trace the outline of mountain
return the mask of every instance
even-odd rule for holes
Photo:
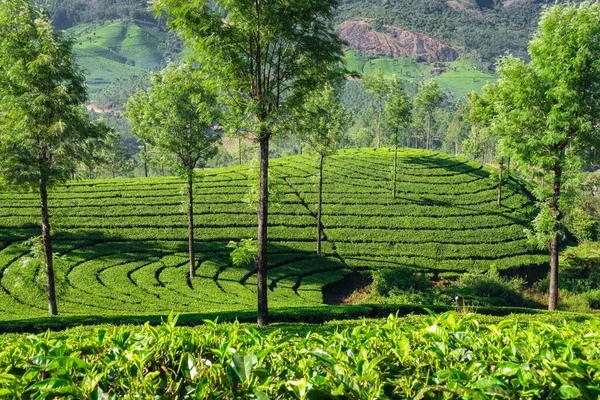
[[[336,15],[336,21],[340,34],[347,42],[347,59],[351,68],[360,73],[369,74],[379,68],[388,76],[396,74],[404,78],[413,89],[421,80],[436,77],[452,101],[456,101],[472,90],[478,90],[487,82],[494,81],[493,66],[497,57],[508,53],[527,58],[526,45],[537,24],[540,11],[545,4],[553,3],[553,0],[342,0]],[[122,88],[138,87],[139,77],[164,67],[168,60],[174,60],[183,48],[181,41],[167,30],[165,22],[155,20],[146,0],[50,0],[48,6],[57,27],[63,29],[68,28],[77,40],[75,53],[81,65],[86,69],[92,100],[105,108],[119,108],[127,96],[119,93]]]

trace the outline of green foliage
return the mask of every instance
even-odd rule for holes
[[[444,96],[441,91],[438,83],[434,80],[430,80],[422,84],[414,100],[415,107],[419,110],[428,115],[432,115],[436,109],[440,107],[444,100]]]
[[[66,180],[74,170],[77,162],[83,156],[81,149],[87,144],[99,143],[108,130],[100,122],[90,122],[82,105],[87,99],[85,81],[82,72],[73,60],[72,49],[73,42],[62,34],[54,31],[47,16],[32,1],[10,0],[0,4],[0,24],[3,30],[0,36],[0,107],[0,173],[5,184],[38,186],[42,177],[49,185]]]
[[[170,167],[183,177],[193,175],[195,168],[204,166],[205,162],[216,154],[217,149],[215,145],[220,137],[212,130],[219,113],[216,101],[216,96],[207,82],[200,79],[199,71],[190,64],[183,63],[179,67],[171,63],[163,72],[153,75],[151,88],[146,91],[139,91],[128,101],[126,115],[132,124],[132,133],[152,147],[177,161]]]
[[[517,277],[511,278],[505,278],[501,276],[495,267],[491,267],[488,271],[482,274],[464,274],[455,285],[448,290],[449,294],[463,298],[478,305],[491,306],[513,306],[518,307],[525,306],[526,302],[522,294],[525,283],[523,279]]]
[[[227,247],[233,249],[230,255],[231,260],[234,267],[241,267],[247,265],[256,263],[256,258],[258,254],[258,249],[256,241],[252,239],[243,239],[238,243],[231,241],[228,243]]]
[[[496,110],[499,114],[494,121],[494,128],[502,132],[507,150],[527,168],[533,167],[541,170],[552,178],[555,192],[552,198],[540,199],[548,202],[549,210],[543,211],[544,218],[538,220],[542,233],[541,240],[548,240],[547,232],[554,236],[561,227],[562,218],[568,211],[565,191],[561,192],[586,162],[587,149],[597,143],[598,139],[594,129],[599,121],[597,88],[589,83],[600,78],[600,69],[597,60],[600,55],[600,46],[596,40],[600,27],[600,9],[598,4],[584,3],[579,6],[572,5],[552,7],[543,14],[537,34],[530,44],[531,61],[530,65],[512,57],[504,58],[499,69],[501,78],[497,88]],[[554,224],[549,223],[549,219],[554,219]],[[557,58],[565,62],[555,62]]]
[[[564,322],[556,324],[534,322],[522,325],[511,318],[484,325],[473,315],[462,316],[456,313],[432,314],[409,323],[391,314],[387,319],[373,323],[365,321],[340,330],[294,335],[280,329],[264,331],[241,327],[238,323],[222,325],[207,321],[208,326],[198,329],[176,327],[177,318],[170,317],[158,327],[109,327],[56,340],[50,333],[26,338],[2,338],[0,356],[0,392],[4,397],[22,398],[70,395],[79,398],[125,397],[204,398],[213,396],[247,398],[370,398],[382,397],[425,398],[442,393],[472,399],[483,399],[491,397],[578,398],[585,393],[596,398],[600,392],[595,375],[588,372],[598,369],[597,331],[599,322],[593,319],[584,323]]]
[[[325,157],[335,151],[351,121],[351,115],[346,112],[340,101],[338,92],[332,86],[328,84],[321,90],[314,91],[294,114],[293,123],[301,139],[309,145],[311,149],[321,156]]]
[[[248,183],[248,189],[242,199],[242,202],[246,203],[249,209],[255,212],[257,211],[260,198],[260,167],[259,162],[255,159],[250,164],[247,171]],[[285,199],[286,190],[284,188],[286,184],[284,180],[275,175],[269,175],[268,181],[269,205],[277,208],[281,206]]]
[[[389,85],[389,90],[386,96],[386,104],[382,122],[384,127],[390,135],[390,142],[395,145],[399,145],[403,142],[401,138],[406,139],[407,133],[407,129],[411,121],[412,105],[408,97],[405,93],[402,84],[396,76]]]
[[[18,278],[14,284],[17,291],[28,292],[31,299],[44,298],[46,295],[46,282],[45,275],[38,271],[45,269],[45,258],[44,249],[41,243],[41,237],[35,237],[21,244],[29,249],[29,253],[19,260],[19,266],[20,270]],[[67,290],[67,272],[65,268],[66,257],[55,253],[53,255],[55,278],[56,294],[58,298],[63,297]]]
[[[522,57],[527,57],[527,43],[533,33],[543,5],[555,3],[551,0],[518,2],[509,5],[504,2],[480,1],[458,1],[450,3],[446,0],[377,0],[365,1],[347,0],[342,3],[338,17],[340,23],[347,20],[362,18],[374,18],[378,24],[393,25],[406,30],[424,33],[453,45],[460,49],[476,50],[479,56],[490,61],[507,53]]]
[[[388,296],[397,291],[406,291],[423,292],[431,289],[431,281],[425,274],[403,269],[381,269],[373,273],[373,278],[376,290],[381,296]]]
[[[158,15],[168,17],[170,26],[184,37],[188,46],[193,50],[208,74],[214,77],[225,94],[224,101],[239,120],[235,125],[236,130],[241,126],[250,134],[268,136],[276,130],[284,110],[300,102],[307,93],[321,85],[339,72],[333,72],[331,68],[342,61],[341,40],[333,32],[333,12],[338,3],[334,0],[307,3],[301,0],[260,2],[250,7],[247,2],[239,0],[228,0],[213,4],[202,0],[186,2],[175,0],[159,0],[153,3]]]
[[[72,28],[68,32],[75,40],[73,51],[78,64],[85,70],[85,75],[89,88],[90,99],[101,108],[116,109],[123,109],[128,97],[132,95],[139,88],[145,89],[149,86],[151,72],[157,71],[165,67],[168,61],[176,62],[179,58],[171,54],[167,55],[171,41],[170,34],[158,25],[156,21],[146,22],[140,20],[130,21],[126,19],[118,19],[100,22],[96,24],[89,23],[78,25]]]
[[[523,231],[537,212],[517,178],[507,181],[505,207],[496,207],[496,189],[488,177],[497,171],[466,159],[420,150],[400,148],[398,154],[398,198],[391,200],[389,169],[393,159],[393,149],[341,150],[329,156],[324,175],[323,223],[328,240],[323,242],[323,258],[314,257],[317,192],[313,177],[319,172],[312,154],[272,160],[270,177],[275,184],[270,198],[281,205],[270,209],[269,284],[271,306],[294,308],[323,305],[323,286],[339,280],[353,268],[376,271],[382,268],[423,271],[427,274],[476,272],[487,269],[493,262],[500,271],[535,268],[548,262],[548,254],[531,250]],[[189,283],[186,277],[187,251],[187,220],[181,209],[187,204],[179,177],[126,178],[73,181],[55,187],[50,194],[55,252],[69,255],[63,264],[70,283],[62,299],[64,311],[77,316],[159,315],[167,311],[236,313],[255,310],[256,293],[253,289],[257,279],[252,266],[233,267],[228,242],[256,237],[256,211],[243,202],[251,185],[255,185],[257,172],[248,172],[248,165],[204,170],[202,182],[194,183],[197,274]],[[11,320],[43,316],[43,301],[30,296],[32,284],[14,288],[20,275],[19,260],[30,252],[19,243],[39,234],[39,195],[22,190],[0,192],[0,284],[10,292],[0,291],[0,320]]]

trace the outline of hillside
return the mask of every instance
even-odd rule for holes
[[[402,30],[426,35],[455,48],[461,53],[475,51],[488,62],[508,52],[520,57],[527,57],[526,45],[536,27],[541,9],[546,4],[553,4],[554,0],[382,0],[371,0],[367,1],[345,0],[341,5],[338,16],[338,23],[367,18],[371,20],[377,31],[384,33],[389,25]]]
[[[400,73],[408,71],[408,83],[415,85],[421,80],[440,76],[442,87],[453,103],[472,90],[480,90],[485,83],[497,79],[490,71],[497,57],[508,53],[527,58],[526,45],[535,27],[542,6],[550,1],[516,0],[387,0],[361,1],[342,0],[336,19],[340,34],[348,43],[352,69],[368,75],[375,70],[374,66]],[[91,99],[95,102],[103,101],[108,106],[120,108],[123,95],[102,96],[100,91],[109,87],[108,92],[118,91],[125,81],[163,67],[167,59],[175,59],[182,48],[182,44],[165,30],[164,22],[154,21],[144,0],[98,0],[91,2],[69,0],[51,2],[50,11],[54,14],[55,25],[61,29],[68,28],[78,41],[75,51],[79,63],[86,69]],[[464,72],[452,65],[459,57],[473,60]]]
[[[488,167],[459,158],[432,152],[405,149],[400,152],[398,200],[391,200],[390,170],[393,153],[388,149],[341,150],[326,163],[324,194],[325,257],[319,260],[314,254],[316,188],[314,181],[316,170],[314,159],[305,155],[273,160],[272,171],[284,196],[279,207],[273,205],[270,229],[270,303],[273,307],[319,305],[323,303],[323,288],[352,272],[384,268],[402,268],[426,272],[437,278],[452,277],[467,271],[484,271],[494,264],[498,269],[525,272],[547,262],[547,255],[531,253],[523,231],[535,210],[520,185],[512,180],[506,185],[504,207],[498,208],[495,203],[496,191]],[[58,306],[66,314],[130,314],[167,312],[172,309],[183,312],[199,312],[256,309],[256,277],[252,267],[233,268],[229,259],[228,241],[256,237],[256,215],[244,201],[249,185],[247,166],[206,171],[202,182],[196,184],[196,226],[198,277],[187,280],[186,223],[182,185],[175,177],[71,182],[52,191],[50,203],[53,227],[54,251],[62,255],[57,262],[57,280],[63,284]],[[38,288],[42,272],[28,257],[29,247],[22,242],[39,234],[39,201],[34,193],[0,193],[0,320],[46,315],[45,299]]]
[[[114,84],[119,80],[127,80],[139,76],[148,76],[149,72],[158,70],[165,65],[166,40],[167,34],[154,24],[148,22],[120,20],[110,20],[100,24],[83,24],[70,29],[70,33],[75,37],[74,54],[81,67],[85,69],[89,94],[92,99],[97,100],[102,89],[106,89],[109,85]]]

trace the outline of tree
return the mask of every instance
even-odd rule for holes
[[[504,143],[511,153],[524,166],[538,168],[552,178],[551,194],[542,199],[542,210],[534,222],[535,234],[538,243],[547,247],[550,253],[550,275],[549,310],[555,310],[558,302],[558,282],[560,237],[563,221],[568,205],[564,198],[563,187],[574,173],[581,169],[589,149],[599,142],[597,128],[600,122],[600,50],[600,3],[583,3],[579,5],[557,5],[545,11],[541,18],[537,32],[529,46],[531,60],[529,64],[513,57],[504,58],[499,67],[498,98],[496,104],[498,115],[494,121],[496,127],[503,135]]]
[[[377,128],[376,132],[377,138],[377,147],[381,148],[381,128],[382,118],[385,107],[385,100],[390,90],[389,83],[384,77],[383,72],[379,69],[377,69],[375,75],[371,76],[367,75],[362,79],[367,92],[372,94],[378,102],[377,107]]]
[[[351,117],[344,109],[339,97],[339,93],[329,84],[324,89],[314,91],[306,101],[295,113],[293,120],[302,139],[306,143],[318,154],[319,175],[318,180],[317,229],[317,256],[322,257],[322,239],[323,235],[322,214],[323,188],[323,170],[325,158],[334,152],[341,141],[346,129],[350,125]]]
[[[73,41],[53,29],[49,17],[30,0],[4,0],[0,5],[0,173],[4,184],[11,185],[28,186],[40,192],[41,240],[44,252],[48,308],[51,315],[58,315],[52,250],[50,216],[48,205],[48,189],[57,184],[66,181],[73,172],[82,156],[81,147],[92,142],[100,142],[108,130],[102,123],[90,121],[83,105],[87,99],[84,75],[74,60],[72,52]]]
[[[457,156],[460,150],[459,146],[462,139],[463,140],[468,133],[469,123],[464,119],[468,112],[468,107],[466,103],[461,100],[457,105],[456,109],[453,113],[451,122],[448,126],[446,134],[446,141],[451,142],[454,149],[454,154]]]
[[[493,86],[487,85],[483,87],[481,96],[475,92],[471,92],[468,96],[468,107],[467,117],[471,125],[471,136],[467,143],[466,149],[472,153],[475,160],[480,152],[484,163],[485,160],[486,148],[492,148],[492,161],[497,161],[498,165],[497,190],[497,203],[498,207],[502,207],[502,191],[504,180],[503,172],[505,161],[505,156],[503,146],[498,146],[499,136],[492,123],[496,114],[495,106],[497,90]]]
[[[444,96],[436,80],[431,80],[422,84],[414,100],[414,106],[426,115],[427,123],[426,150],[432,148],[431,127],[434,112],[441,106],[444,100]]]
[[[330,78],[331,66],[343,62],[342,42],[333,27],[333,14],[339,4],[339,0],[222,0],[217,2],[205,0],[155,0],[154,5],[158,14],[169,17],[171,27],[179,31],[186,40],[188,47],[194,50],[202,65],[210,67],[209,72],[218,82],[229,108],[242,119],[246,121],[246,130],[259,145],[260,181],[260,198],[258,210],[258,246],[257,267],[258,289],[258,326],[268,324],[267,273],[268,175],[270,140],[281,116],[292,105],[301,101],[305,94],[319,86]]]
[[[190,64],[184,63],[178,66],[172,63],[162,72],[153,75],[151,87],[146,91],[139,91],[128,101],[125,114],[132,124],[132,133],[141,140],[165,155],[167,159],[172,161],[170,166],[187,181],[187,204],[189,259],[189,274],[190,280],[195,274],[194,220],[193,201],[193,187],[196,168],[204,166],[205,162],[216,154],[220,136],[212,129],[218,116],[216,96],[208,83],[200,78],[199,71]]]
[[[401,134],[406,131],[411,121],[412,105],[408,97],[404,92],[402,85],[399,79],[395,77],[389,86],[390,90],[386,99],[387,100],[383,120],[383,125],[391,134],[391,141],[394,146],[394,157],[392,175],[393,184],[392,193],[393,199],[396,199],[397,165],[397,160],[398,146],[400,142]]]
[[[113,132],[107,139],[107,148],[103,155],[103,164],[104,168],[113,179],[119,176],[127,176],[132,173],[135,165],[134,164],[131,156],[128,152],[127,148],[123,142],[120,134]]]

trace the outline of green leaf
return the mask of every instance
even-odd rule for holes
[[[180,368],[183,373],[184,377],[190,380],[194,380],[198,373],[195,364],[195,360],[192,355],[188,353],[183,356],[180,364]]]
[[[86,369],[91,368],[85,361],[75,357],[60,357],[54,359],[44,368],[45,370],[62,369],[68,370],[73,368]]]
[[[17,378],[13,375],[9,374],[0,374],[0,383],[9,384]]]
[[[29,387],[32,389],[43,391],[53,390],[68,387],[72,384],[66,380],[57,378],[51,378],[35,383]]]
[[[521,369],[521,366],[515,363],[511,362],[507,362],[497,366],[496,373],[503,376],[513,376],[517,374]]]
[[[510,397],[511,393],[507,388],[506,383],[498,379],[491,377],[486,377],[478,380],[473,386],[473,388],[479,389],[496,396],[505,397]]]
[[[256,399],[259,400],[269,400],[269,398],[267,394],[262,391],[258,389],[255,389],[253,393]]]
[[[581,398],[582,394],[580,390],[575,387],[568,385],[562,385],[559,389],[560,394],[563,399],[572,399]]]
[[[250,378],[252,371],[253,367],[257,364],[257,360],[254,354],[245,355],[235,354],[234,353],[232,366],[233,370],[238,376],[242,382],[246,382]]]

